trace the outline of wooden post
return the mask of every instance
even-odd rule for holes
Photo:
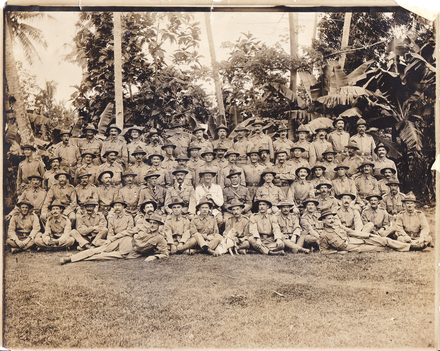
[[[220,120],[216,121],[217,125],[222,123],[226,124],[226,118],[225,111],[222,94],[220,81],[219,77],[218,72],[216,57],[212,31],[210,20],[210,13],[205,11],[205,23],[207,32],[210,54],[211,58],[211,62],[213,70],[213,77],[215,85],[216,96],[219,110],[219,119]]]
[[[123,104],[122,81],[122,45],[121,40],[122,36],[121,23],[121,12],[113,12],[114,20],[114,62],[115,84],[115,94],[116,116],[116,125],[122,130],[124,125]]]
[[[342,50],[348,46],[349,38],[350,27],[352,15],[352,13],[350,12],[345,13],[345,14],[343,30],[343,33],[341,45],[341,50]],[[343,69],[345,64],[346,54],[342,52],[339,62],[341,69]]]
[[[289,12],[289,19],[290,41],[290,48],[292,58],[297,58],[298,46],[298,12]],[[297,69],[292,69],[291,72],[290,83],[289,87],[294,93],[296,98],[297,73]]]

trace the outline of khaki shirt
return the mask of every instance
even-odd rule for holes
[[[24,217],[21,213],[17,213],[13,215],[9,224],[8,231],[8,238],[16,242],[19,240],[21,241],[26,239],[29,237],[33,240],[37,234],[40,230],[40,226],[38,217],[34,214],[30,212]]]
[[[363,227],[363,222],[361,218],[361,216],[358,211],[350,207],[346,209],[342,207],[340,207],[336,212],[338,217],[340,221],[343,226],[354,230],[357,231],[361,231]]]
[[[298,216],[293,214],[294,213],[289,213],[286,217],[281,211],[276,215],[278,223],[282,234],[287,235],[288,235],[290,239],[293,236],[300,236],[302,228],[301,229],[299,218]]]
[[[180,215],[179,218],[173,215],[165,221],[164,225],[164,229],[163,229],[166,240],[169,245],[174,244],[173,236],[177,235],[181,236],[178,241],[181,243],[185,243],[190,237],[190,221]]]
[[[108,214],[108,232],[107,239],[111,240],[113,238],[120,238],[129,235],[126,230],[133,229],[134,225],[133,217],[127,213],[123,210],[120,214],[112,213]]]
[[[78,216],[76,226],[79,233],[84,236],[89,234],[94,230],[93,227],[98,226],[101,230],[107,227],[107,222],[103,214],[98,212],[96,214],[95,211],[92,215],[88,215],[85,211],[84,215]]]
[[[70,236],[71,228],[71,222],[66,216],[62,215],[57,219],[50,217],[47,221],[44,234],[42,235],[43,240],[48,237],[58,239],[63,242],[66,238]]]
[[[236,231],[238,240],[243,239],[249,236],[249,219],[244,216],[241,215],[238,219],[233,216],[227,219],[226,223],[225,224],[225,228],[224,235],[228,235],[227,234],[233,227]]]
[[[370,207],[369,207],[362,211],[362,215],[361,217],[364,224],[364,225],[370,222],[374,224],[374,229],[377,230],[388,227],[390,223],[389,215],[386,210],[380,207],[374,210]]]
[[[219,232],[217,222],[213,215],[208,214],[208,215],[204,217],[205,216],[198,215],[193,218],[190,223],[190,232],[191,236],[195,234],[196,233],[198,233],[205,236],[208,235],[212,235],[219,234]]]
[[[77,198],[75,189],[72,185],[68,184],[62,186],[59,184],[55,184],[48,192],[46,198],[43,205],[42,212],[46,214],[48,210],[48,206],[50,206],[54,200],[59,200],[65,208],[63,212],[66,215],[68,215],[76,209],[77,203]]]
[[[336,130],[328,134],[328,140],[332,145],[335,152],[340,153],[344,151],[346,146],[349,142],[350,136],[348,132],[344,131],[340,132]]]
[[[269,236],[273,236],[274,240],[282,239],[282,234],[276,216],[269,214],[265,213],[265,214],[258,213],[254,214],[250,217],[249,230],[250,235],[256,239],[261,238],[261,235]]]
[[[430,228],[424,213],[416,209],[411,215],[408,211],[403,211],[398,214],[396,220],[396,231],[399,236],[406,235],[410,236],[412,239],[415,238],[425,239],[430,236]]]
[[[391,195],[393,194],[389,193],[383,196],[382,203],[383,205],[386,209],[389,214],[393,215],[397,215],[399,212],[404,211],[404,208],[402,200],[405,196],[403,193],[399,192],[395,195]]]
[[[164,206],[167,213],[171,214],[172,210],[168,206],[173,200],[174,198],[178,198],[182,200],[185,204],[184,208],[184,212],[188,212],[195,215],[195,209],[196,203],[195,196],[195,192],[194,188],[190,185],[183,183],[180,190],[177,181],[174,185],[166,190],[165,202]]]
[[[371,175],[367,175],[363,174],[356,178],[355,181],[356,189],[359,196],[363,199],[373,193],[377,193],[379,190],[378,185],[378,181]]]

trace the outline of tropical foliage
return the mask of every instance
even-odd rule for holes
[[[123,75],[124,119],[126,124],[136,124],[143,125],[147,122],[150,126],[161,127],[168,126],[174,117],[184,116],[187,122],[191,117],[206,122],[210,113],[210,106],[203,89],[194,83],[196,76],[203,72],[196,49],[200,40],[200,28],[190,14],[170,13],[131,13],[122,15],[123,27],[122,54],[123,58]],[[79,63],[83,69],[83,80],[72,97],[74,105],[86,122],[96,119],[110,102],[114,102],[114,64],[113,41],[113,18],[111,13],[82,13],[77,24],[78,31],[74,39],[75,47],[66,59]],[[166,56],[171,51],[170,57]]]

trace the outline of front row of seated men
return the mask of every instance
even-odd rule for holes
[[[168,257],[169,254],[205,252],[217,256],[225,252],[218,249],[226,239],[231,239],[239,254],[256,251],[266,255],[284,255],[286,250],[305,253],[318,248],[323,252],[350,251],[382,251],[388,248],[400,251],[425,248],[431,244],[430,229],[424,214],[415,208],[416,198],[411,192],[401,200],[404,205],[404,210],[392,216],[380,205],[383,196],[376,192],[364,198],[369,202],[360,215],[354,204],[355,195],[348,193],[338,194],[340,204],[337,209],[332,205],[319,209],[321,199],[309,197],[302,201],[301,210],[293,203],[286,200],[274,203],[263,194],[254,201],[254,213],[238,198],[233,198],[224,209],[221,225],[223,236],[219,230],[219,221],[215,216],[223,213],[211,194],[198,199],[194,215],[188,214],[188,203],[177,197],[168,203],[164,212],[159,210],[157,202],[147,196],[140,206],[140,213],[131,213],[126,200],[118,194],[109,206],[107,218],[98,208],[98,203],[92,196],[84,200],[76,216],[74,230],[69,215],[64,212],[66,206],[56,199],[48,206],[47,220],[43,222],[32,210],[32,204],[25,199],[18,203],[16,213],[12,215],[8,230],[7,244],[11,247],[11,253],[29,249],[35,244],[38,250],[68,248],[77,243],[80,252],[69,257],[62,258],[61,264],[83,260],[98,260],[147,256],[147,261]],[[320,190],[325,186],[320,183],[315,187]]]

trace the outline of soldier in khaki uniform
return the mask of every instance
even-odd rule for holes
[[[13,214],[8,228],[6,243],[11,249],[11,253],[28,250],[35,244],[35,238],[40,230],[40,226],[38,218],[35,214],[31,212],[32,204],[25,199],[17,203],[17,213]]]
[[[423,212],[415,209],[416,202],[417,200],[414,194],[410,191],[402,201],[404,204],[405,210],[398,214],[396,220],[396,230],[397,240],[403,242],[410,243],[412,248],[417,249],[422,249],[431,245],[432,239],[429,225]]]
[[[47,220],[44,233],[39,232],[36,236],[35,241],[36,245],[43,249],[57,249],[69,247],[75,243],[75,239],[71,235],[71,223],[68,217],[62,214],[62,212],[65,208],[63,204],[57,199],[47,208],[51,211],[51,216]]]
[[[178,246],[182,247],[187,240],[190,236],[190,221],[182,215],[182,210],[186,204],[182,200],[176,197],[166,206],[171,210],[172,214],[166,220],[164,224],[164,234],[167,241],[168,247],[171,254],[176,254]]]
[[[227,208],[228,212],[232,214],[225,222],[225,226],[224,237],[233,237],[237,245],[238,253],[241,254],[246,254],[248,249],[250,248],[249,239],[249,218],[241,213],[245,210],[245,204],[234,198],[230,203]]]
[[[250,237],[248,239],[251,246],[258,251],[266,255],[285,255],[284,248],[285,246],[282,239],[283,237],[276,216],[267,211],[272,207],[272,203],[268,199],[263,198],[256,201],[258,208],[258,213],[252,215],[250,219],[249,228]]]
[[[301,246],[296,243],[300,237],[302,231],[299,220],[299,216],[292,213],[291,211],[295,204],[284,201],[277,205],[280,210],[278,214],[276,215],[281,232],[283,236],[282,240],[285,246],[295,253],[300,252],[308,253],[311,250],[305,249]]]
[[[249,191],[250,196],[252,200],[254,199],[257,189],[260,183],[261,175],[265,167],[259,163],[259,155],[258,150],[254,147],[252,147],[247,154],[250,160],[249,164],[243,166],[243,170],[245,175],[246,185]]]

